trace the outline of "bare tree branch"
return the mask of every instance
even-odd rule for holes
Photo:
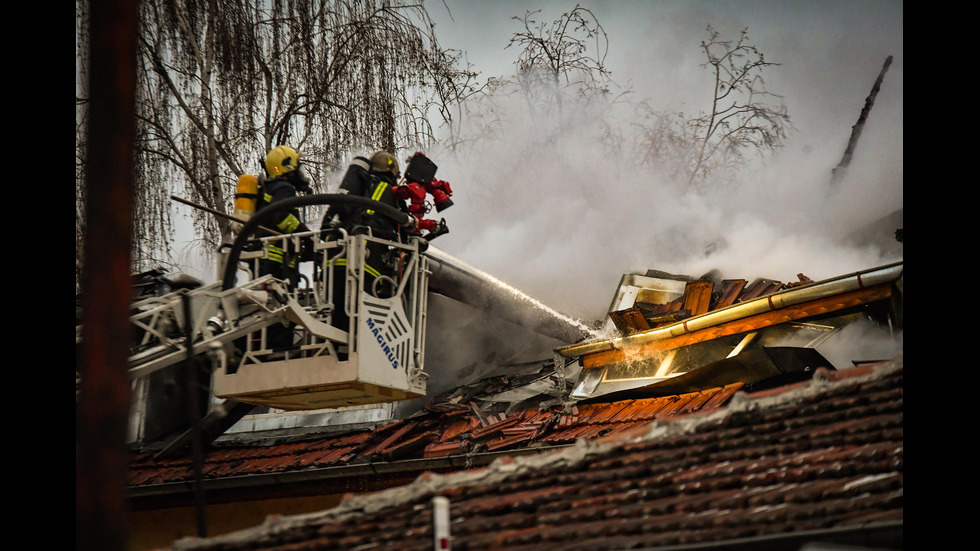
[[[706,60],[702,66],[710,70],[713,76],[713,91],[707,112],[689,119],[680,114],[646,113],[643,118],[652,122],[640,124],[640,136],[637,142],[645,162],[669,167],[672,177],[683,177],[690,187],[716,173],[733,171],[744,164],[749,154],[758,154],[779,149],[792,125],[785,106],[767,102],[781,99],[766,88],[762,73],[777,64],[766,61],[762,52],[748,42],[747,28],[743,30],[737,40],[724,40],[710,24],[707,28],[708,38],[700,44]]]
[[[263,0],[160,0],[141,4],[137,148],[137,202],[134,251],[135,271],[154,267],[140,264],[168,255],[173,238],[170,195],[184,189],[193,200],[218,211],[230,212],[235,183],[239,174],[264,170],[261,160],[273,146],[286,142],[306,152],[312,178],[323,185],[339,171],[351,153],[370,149],[424,147],[433,144],[435,126],[452,123],[450,116],[460,99],[479,91],[473,70],[457,67],[458,57],[440,48],[423,3],[400,0],[284,0],[270,3]],[[200,211],[194,212],[196,229],[212,248],[229,235],[227,223]],[[85,144],[84,89],[77,89],[76,150],[81,152]],[[88,0],[76,0],[76,31],[84,32]],[[84,199],[84,172],[76,169],[76,203]],[[79,39],[79,68],[84,72],[88,43]],[[83,235],[84,218],[76,220],[76,245]],[[77,153],[76,167],[84,167],[82,153]],[[76,262],[82,262],[77,245]]]

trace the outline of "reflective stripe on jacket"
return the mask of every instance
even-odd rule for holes
[[[388,183],[382,180],[379,180],[370,198],[375,201],[381,201],[385,191],[388,187]],[[376,212],[372,209],[367,209],[367,214],[372,215]]]
[[[292,233],[296,231],[302,223],[293,213],[287,211],[286,215],[278,222],[276,224],[276,228],[283,233]],[[273,200],[273,196],[268,193],[264,194],[264,199],[267,204],[271,204]]]
[[[288,259],[286,265],[291,268],[295,268],[297,265],[297,258],[295,254],[285,254],[282,248],[269,243],[268,246],[267,260],[277,263],[282,263],[284,256]]]
[[[345,267],[347,266],[346,258],[337,258],[339,259],[332,260],[328,262],[328,266]],[[378,270],[371,266],[365,263],[365,271],[371,276],[376,278],[382,275]]]
[[[263,183],[263,192],[256,209],[258,212],[276,202],[296,196],[296,190],[292,183],[282,179],[274,179]],[[289,234],[299,231],[305,231],[306,227],[299,218],[299,212],[295,208],[276,213],[272,219],[274,227],[282,233]],[[291,268],[295,268],[298,262],[295,252],[286,253],[278,244],[271,242],[268,245],[268,260],[273,263],[282,264],[285,258],[285,265]]]

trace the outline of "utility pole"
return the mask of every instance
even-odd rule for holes
[[[134,174],[136,63],[138,4],[137,0],[107,0],[89,3],[90,26],[89,71],[90,108],[88,119],[89,136],[86,172],[86,222],[82,280],[82,341],[75,355],[80,375],[80,390],[76,413],[76,550],[123,551],[128,548],[129,528],[126,493],[129,458],[126,443],[130,398],[127,339],[119,337],[128,334],[132,287],[130,260]]]

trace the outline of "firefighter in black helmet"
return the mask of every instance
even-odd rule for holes
[[[405,203],[395,195],[395,189],[401,176],[399,163],[393,155],[384,151],[376,151],[368,157],[359,156],[354,158],[343,177],[338,193],[368,198],[406,211]],[[392,241],[400,241],[398,222],[373,210],[350,204],[334,204],[329,207],[321,223],[321,234],[324,241],[334,238],[334,230],[341,228],[350,234],[370,231],[371,235]],[[367,256],[365,271],[365,291],[377,296],[389,296],[392,291],[397,260],[388,246],[369,241],[366,252]],[[346,258],[338,258],[331,265],[338,268],[334,278],[335,283],[333,300],[336,305],[333,320],[335,326],[347,330],[349,319],[343,307],[344,272],[346,265]]]
[[[393,155],[383,151],[377,151],[368,158],[360,156],[354,158],[347,170],[337,193],[354,195],[371,199],[405,210],[403,202],[395,195],[394,191],[401,176],[398,161]],[[374,232],[383,232],[385,238],[392,239],[397,235],[398,227],[396,222],[387,217],[355,205],[337,204],[329,207],[323,219],[322,229],[341,227],[349,231],[358,226],[370,227]]]

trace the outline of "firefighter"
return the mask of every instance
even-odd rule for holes
[[[377,151],[368,158],[361,156],[355,157],[349,166],[338,191],[339,194],[349,194],[368,198],[406,211],[404,203],[397,196],[395,192],[401,175],[397,159],[392,155],[383,151]],[[397,222],[387,217],[356,205],[337,204],[329,206],[320,228],[327,229],[342,227],[349,232],[359,226],[370,227],[372,231],[389,240],[397,240],[399,228]]]
[[[303,169],[301,161],[302,154],[290,146],[280,145],[269,151],[265,159],[266,179],[262,182],[256,207],[256,213],[279,201],[297,196],[298,193],[308,193],[312,191],[310,182]],[[290,250],[291,244],[282,247],[279,240],[269,242],[268,257],[260,260],[259,276],[270,274],[279,279],[287,282],[290,291],[295,289],[299,282],[298,261],[303,260],[312,260],[313,243],[311,238],[305,238],[301,250]],[[301,221],[299,210],[294,208],[278,212],[272,216],[271,227],[282,234],[289,234],[309,231],[308,227]],[[269,345],[273,349],[291,348],[293,344],[292,327],[285,327],[277,324],[268,331]]]
[[[368,157],[356,156],[349,166],[337,193],[365,197],[406,211],[404,203],[395,193],[401,174],[397,159],[391,154],[384,151],[376,151]],[[400,241],[399,224],[385,215],[356,205],[334,204],[329,207],[321,223],[321,234],[324,241],[335,238],[336,229],[341,228],[349,234],[370,232],[373,236],[392,241]],[[385,297],[390,296],[394,289],[397,259],[390,248],[384,244],[369,241],[366,248],[365,284],[364,290],[375,296]],[[346,258],[332,259],[331,266],[335,268],[333,301],[335,305],[333,322],[336,327],[347,330],[349,325],[349,319],[344,310],[344,290],[346,267]]]

